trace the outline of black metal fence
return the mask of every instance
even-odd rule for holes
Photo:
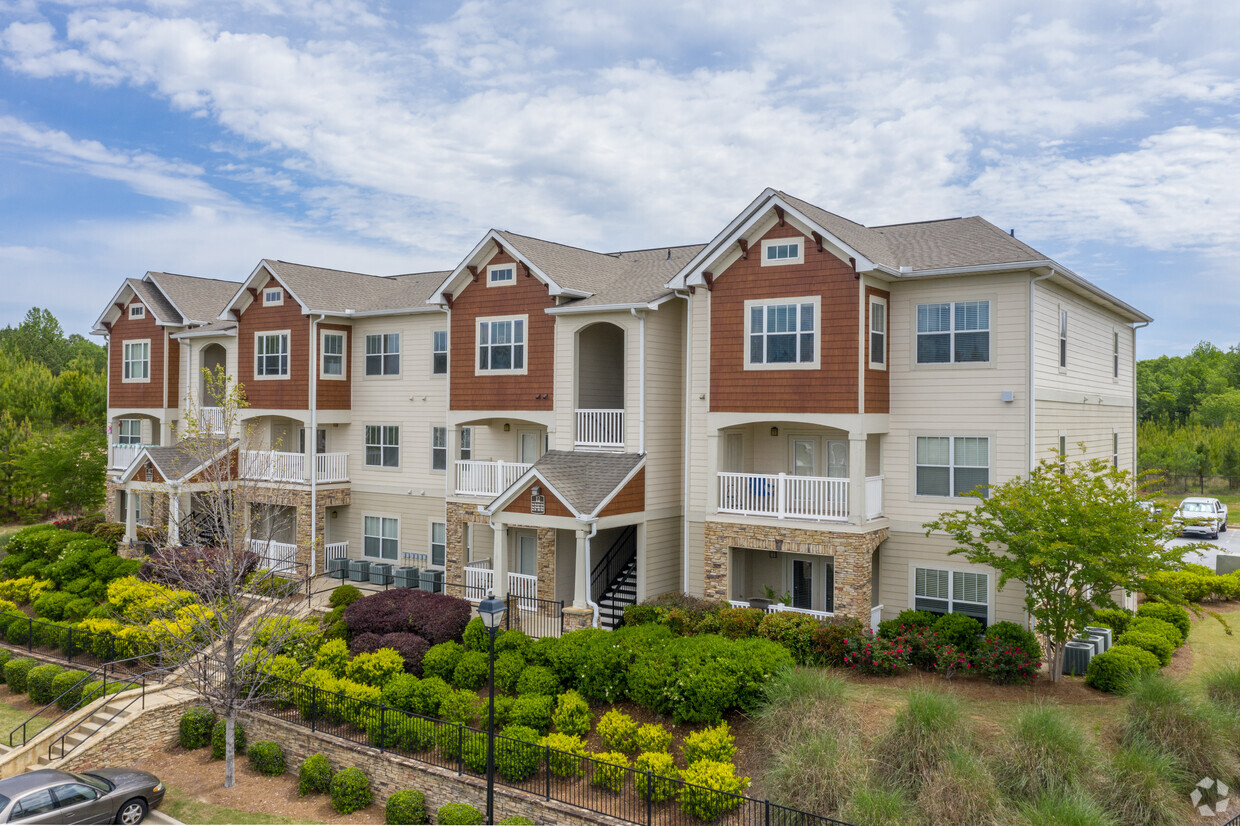
[[[625,765],[620,765],[497,734],[495,738],[496,784],[635,824],[676,826],[709,822],[750,826],[784,824],[791,826],[849,826],[844,822],[765,801],[700,786]],[[466,775],[485,778],[487,762],[487,732],[464,724],[452,723],[287,680],[274,679],[268,683],[268,693],[254,711],[285,722]]]
[[[1194,475],[1171,474],[1152,471],[1141,474],[1140,482],[1141,492],[1145,494],[1194,495],[1213,495],[1220,496],[1240,494],[1240,476]]]
[[[92,632],[66,625],[10,613],[0,615],[0,642],[10,649],[23,650],[51,659],[88,667],[111,663],[123,663],[134,659],[133,643],[108,632]],[[156,658],[158,654],[150,654],[150,658]]]

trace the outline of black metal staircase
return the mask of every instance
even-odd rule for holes
[[[636,603],[636,526],[627,526],[619,534],[609,549],[593,567],[591,582],[591,598],[599,607],[599,623],[602,628],[613,629],[622,623],[625,606]]]

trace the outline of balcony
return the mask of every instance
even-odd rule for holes
[[[241,477],[255,481],[278,482],[305,484],[310,481],[306,454],[271,451],[242,451]],[[348,453],[321,453],[315,455],[315,476],[318,483],[328,484],[348,482]]]
[[[473,602],[479,602],[493,591],[494,573],[487,563],[471,563],[465,566],[465,597]],[[521,611],[533,611],[537,609],[538,579],[534,576],[508,572],[508,595],[517,596]]]
[[[522,475],[531,468],[533,464],[499,461],[457,460],[455,494],[465,496],[496,496],[511,485]]]
[[[140,444],[112,444],[112,458],[108,467],[115,469],[124,469],[128,467],[143,449],[148,446]]]
[[[203,433],[215,436],[221,436],[225,434],[225,428],[224,409],[217,407],[204,407],[200,409],[200,428]]]
[[[849,515],[849,478],[799,476],[780,474],[721,473],[719,477],[719,513],[801,520],[847,522]],[[882,476],[866,479],[866,519],[875,519],[882,514]]]
[[[624,449],[624,409],[576,409],[575,447],[593,449]]]
[[[259,567],[273,572],[277,574],[292,574],[296,572],[297,554],[297,548],[296,544],[264,540],[250,539],[249,544],[250,551],[259,558]]]

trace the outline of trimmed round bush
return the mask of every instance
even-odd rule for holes
[[[334,772],[326,756],[320,753],[309,755],[299,767],[298,778],[298,785],[299,795],[304,796],[311,793],[329,793]]]
[[[1164,667],[1169,664],[1175,649],[1171,642],[1161,633],[1132,630],[1130,625],[1130,630],[1121,635],[1117,641],[1117,645],[1126,645],[1138,647],[1150,652],[1158,659],[1160,666]]]
[[[680,800],[682,811],[708,823],[715,820],[723,814],[741,805],[744,800],[741,796],[750,783],[747,777],[736,778],[735,767],[730,763],[723,763],[704,760],[689,766],[682,774],[685,784],[680,787]]]
[[[1035,634],[1018,624],[1010,621],[1000,621],[986,628],[984,634],[984,640],[998,640],[1011,648],[1018,648],[1036,658],[1042,658],[1042,646]]]
[[[511,651],[526,657],[534,641],[524,632],[518,629],[509,629],[497,635],[495,646],[496,655]]]
[[[829,617],[811,631],[811,643],[816,661],[823,665],[842,666],[848,639],[860,636],[864,627],[860,620],[850,617]]]
[[[950,613],[938,618],[931,629],[937,634],[940,644],[948,644],[965,652],[970,652],[975,649],[983,631],[982,624],[975,619],[959,613]]]
[[[727,722],[725,721],[716,726],[691,733],[685,739],[683,745],[683,754],[687,764],[692,765],[699,762],[708,761],[730,764],[736,752],[735,742]]]
[[[542,733],[546,733],[550,729],[552,718],[553,698],[546,696],[528,695],[517,698],[513,703],[508,715],[508,723],[512,725],[526,726]]]
[[[216,721],[211,731],[211,747],[213,759],[224,759],[226,752],[226,720],[221,718]],[[245,753],[246,745],[246,737],[244,727],[240,722],[234,722],[234,733],[233,754]]]
[[[454,672],[465,652],[463,647],[460,643],[452,642],[445,642],[430,647],[424,656],[422,662],[423,676],[428,677],[437,677],[449,683],[453,682]]]
[[[632,753],[637,750],[637,737],[639,726],[629,714],[614,708],[605,713],[600,719],[597,726],[597,733],[605,746],[612,752]]]
[[[348,584],[336,587],[329,596],[329,605],[333,608],[344,608],[362,598],[363,594],[358,587]]]
[[[580,736],[557,733],[553,733],[543,738],[541,743],[550,749],[549,755],[550,770],[553,775],[560,777],[580,777],[583,773],[583,766],[582,759],[586,753],[586,745]]]
[[[285,770],[285,757],[283,751],[279,745],[273,741],[257,741],[250,745],[247,751],[247,755],[253,768],[262,774],[270,776],[278,776],[283,774]]]
[[[539,747],[540,736],[539,732],[530,727],[519,725],[508,725],[500,733],[504,739],[497,739],[495,745],[495,766],[501,776],[512,782],[521,782],[534,775],[539,769],[545,751]]]
[[[590,781],[592,785],[598,786],[614,792],[620,792],[623,788],[630,764],[627,756],[619,752],[602,752],[593,754],[590,763],[591,776]]]
[[[411,711],[430,717],[439,717],[440,707],[443,701],[452,694],[452,688],[442,679],[428,676],[419,681],[411,693]]]
[[[210,744],[212,731],[216,720],[215,714],[208,708],[201,706],[195,706],[188,709],[182,714],[179,725],[179,745],[186,750],[192,750],[204,747]]]
[[[1133,617],[1132,613],[1125,609],[1115,608],[1095,609],[1091,624],[1097,626],[1105,626],[1112,629],[1114,639],[1126,630]]]
[[[560,691],[560,680],[551,668],[535,665],[529,665],[521,674],[516,683],[516,691],[518,695],[535,695],[556,696]]]
[[[385,823],[394,826],[413,826],[417,824],[428,824],[429,820],[424,792],[416,790],[403,790],[394,793],[388,797],[385,806]]]
[[[4,683],[5,679],[4,668],[14,657],[14,653],[6,649],[0,648],[0,683]]]
[[[483,813],[473,806],[462,803],[450,803],[440,807],[436,814],[436,823],[441,824],[453,824],[457,826],[478,826],[486,822]]]
[[[451,683],[459,688],[472,690],[476,690],[487,684],[489,673],[489,662],[488,655],[481,652],[466,652],[461,657],[453,672]]]
[[[1176,625],[1161,619],[1149,616],[1137,616],[1129,625],[1127,633],[1135,632],[1148,633],[1154,633],[1164,637],[1177,649],[1184,644],[1185,637]]]
[[[562,694],[557,698],[555,710],[552,715],[552,722],[557,732],[581,736],[587,735],[592,725],[592,716],[587,702],[578,692],[571,690]]]
[[[27,685],[31,701],[43,705],[50,703],[56,698],[52,689],[54,678],[64,670],[61,666],[53,664],[45,664],[34,667],[28,672]]]
[[[931,628],[939,618],[928,612],[911,609],[904,609],[894,619],[882,621],[879,624],[877,636],[887,639],[893,639],[908,631],[921,628]]]
[[[76,708],[81,699],[82,690],[85,684],[84,680],[88,676],[86,672],[75,669],[69,669],[63,671],[55,677],[52,683],[52,695],[59,707],[66,710]]]
[[[669,751],[674,736],[660,724],[655,723],[641,725],[637,731],[636,740],[637,751],[645,753]]]
[[[1111,693],[1122,693],[1135,680],[1148,673],[1156,672],[1159,668],[1159,660],[1145,649],[1130,645],[1118,644],[1092,658],[1085,679],[1085,683],[1096,689]]]
[[[670,754],[661,751],[640,753],[635,762],[635,769],[649,774],[635,773],[635,782],[637,790],[643,799],[649,798],[655,802],[662,802],[670,799],[675,794],[677,785],[674,781],[678,778],[679,773]]]
[[[1191,630],[1191,620],[1188,610],[1183,606],[1157,602],[1148,602],[1143,604],[1137,609],[1136,616],[1140,618],[1148,617],[1161,620],[1173,624],[1179,631],[1183,639],[1187,639]]]
[[[334,810],[340,814],[349,814],[368,806],[373,799],[369,779],[360,768],[350,767],[337,772],[330,782],[330,797]]]
[[[33,607],[38,617],[53,621],[59,621],[63,619],[66,606],[75,599],[75,595],[62,591],[47,591],[33,601]]]
[[[523,656],[515,651],[507,651],[501,654],[497,654],[495,662],[495,678],[497,691],[508,694],[515,694],[517,681],[526,667],[526,662]]]

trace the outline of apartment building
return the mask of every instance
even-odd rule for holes
[[[867,228],[781,192],[766,190],[706,244],[604,254],[492,229],[451,271],[382,277],[263,260],[241,284],[154,273],[125,282],[96,327],[109,340],[111,453],[108,507],[113,519],[163,524],[193,512],[194,468],[177,453],[176,424],[189,404],[213,408],[200,369],[220,365],[245,388],[247,430],[236,447],[241,475],[281,486],[283,499],[251,505],[285,508],[280,553],[322,571],[331,557],[367,558],[439,571],[445,581],[517,596],[532,610],[541,600],[562,601],[567,625],[611,624],[624,603],[676,590],[739,603],[774,596],[773,609],[880,619],[907,607],[1025,622],[1019,582],[997,591],[994,573],[950,556],[946,536],[926,536],[922,524],[946,510],[970,506],[969,493],[1020,475],[1055,449],[1134,466],[1135,331],[1151,319],[979,217]]]

